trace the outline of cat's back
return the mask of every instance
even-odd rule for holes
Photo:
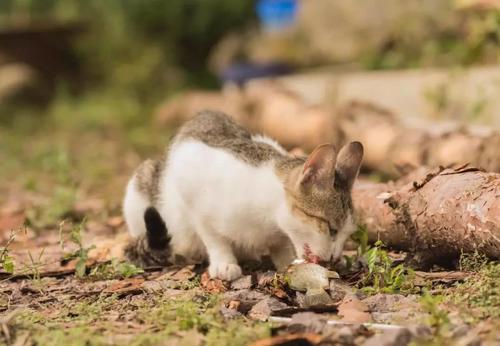
[[[228,116],[219,112],[207,111],[203,111],[182,126],[174,140],[171,150],[176,150],[183,143],[187,142],[191,143],[196,142],[200,142],[210,147],[222,150],[232,155],[237,159],[253,166],[258,166],[274,159],[282,159],[287,157],[287,153],[281,146],[271,139],[258,135],[254,136]]]
[[[211,111],[203,111],[198,113],[195,117],[185,123],[179,130],[177,136],[176,134],[175,142],[179,142],[187,140],[197,140],[216,147],[221,146],[226,142],[230,140],[251,141],[251,134],[245,129],[239,125],[232,119],[223,113]]]
[[[211,112],[203,112],[182,127],[173,142],[169,152],[165,179],[163,187],[163,196],[170,196],[166,199],[177,207],[184,204],[189,209],[203,210],[202,214],[208,214],[216,205],[218,210],[225,210],[232,215],[238,215],[243,210],[260,209],[275,203],[274,198],[280,198],[283,193],[283,187],[274,169],[274,161],[288,157],[285,150],[270,139],[260,136],[256,137],[223,114]],[[172,202],[175,198],[176,203]]]

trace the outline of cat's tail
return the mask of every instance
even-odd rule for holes
[[[146,228],[146,233],[140,236],[125,247],[125,256],[133,263],[142,267],[161,266],[169,265],[170,252],[170,242],[171,238],[168,233],[168,230],[164,221],[156,208],[149,206],[144,213],[144,220]]]

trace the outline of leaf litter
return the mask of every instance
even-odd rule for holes
[[[398,262],[401,254],[387,253],[364,244],[356,252],[347,251],[337,273],[320,265],[313,256],[292,265],[283,273],[262,269],[246,269],[242,277],[230,283],[210,277],[204,267],[191,265],[162,268],[137,268],[123,259],[122,251],[128,240],[122,218],[118,215],[95,216],[105,205],[97,199],[79,203],[76,213],[81,221],[69,220],[56,227],[50,227],[41,231],[28,225],[19,230],[11,241],[5,229],[0,232],[4,243],[0,286],[1,340],[5,344],[28,345],[45,342],[77,340],[80,332],[90,337],[86,344],[121,344],[131,342],[139,344],[161,344],[163,340],[196,344],[219,344],[288,345],[405,345],[417,340],[424,342],[437,338],[441,340],[474,340],[476,333],[484,340],[493,340],[498,320],[485,318],[478,321],[468,321],[450,304],[430,302],[427,311],[418,300],[422,290],[442,291],[466,281],[470,274],[466,271],[444,272],[414,272],[413,276],[399,277],[391,261]],[[367,280],[367,267],[362,258],[363,253],[369,253],[368,264],[374,279]],[[378,284],[370,290],[360,290],[360,285]],[[412,279],[412,287],[408,289],[402,282]],[[429,324],[425,316],[434,316],[434,324]],[[63,328],[63,334],[54,333],[54,328]],[[16,215],[20,209],[6,208]],[[8,215],[6,223],[15,225]],[[445,313],[449,318],[435,317]]]

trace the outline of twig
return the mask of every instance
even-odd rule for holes
[[[406,327],[398,325],[394,325],[374,323],[358,323],[350,322],[335,320],[327,320],[328,325],[351,326],[357,326],[361,325],[367,328],[384,331],[385,330],[396,330],[405,329]],[[287,317],[270,316],[269,319],[270,322],[284,323],[289,324],[293,318]]]

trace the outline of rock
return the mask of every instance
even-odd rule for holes
[[[408,345],[412,338],[412,336],[409,330],[405,328],[394,330],[388,330],[374,336],[366,341],[362,346],[403,346]]]
[[[333,302],[338,302],[342,300],[348,293],[353,294],[355,294],[354,293],[353,289],[346,284],[339,280],[330,280],[329,287],[330,297],[332,298]]]
[[[432,331],[430,327],[426,325],[420,324],[419,324],[408,327],[408,329],[413,336],[414,337],[420,339],[426,339],[432,336]]]
[[[400,294],[383,294],[379,293],[374,295],[370,296],[365,299],[363,299],[363,303],[365,303],[371,311],[384,312],[390,312],[399,311],[402,309],[410,307],[412,308],[418,306],[413,296],[407,297]]]
[[[458,340],[455,344],[457,346],[480,346],[482,343],[481,339],[479,336],[472,334],[470,334],[465,337]]]
[[[343,321],[359,323],[371,322],[371,316],[368,311],[368,307],[354,295],[348,294],[350,295],[346,295],[338,307],[338,313],[340,317],[341,315]]]
[[[340,328],[337,334],[337,339],[341,345],[349,345],[354,344],[354,334],[352,328],[348,326],[345,326]]]
[[[456,326],[451,330],[451,334],[452,338],[457,338],[465,336],[469,331],[470,329],[466,324],[463,324]]]
[[[312,307],[325,306],[334,304],[333,303],[333,301],[328,293],[323,289],[311,289],[309,290],[308,290],[302,301],[302,303],[301,307],[307,308]]]
[[[303,312],[292,315],[291,320],[288,326],[288,331],[292,333],[301,333],[308,332],[317,333],[321,333],[325,327],[327,323],[326,318],[319,314],[311,312]]]
[[[323,267],[317,264],[311,263],[300,263],[290,266],[286,274],[286,279],[292,289],[299,291],[306,291],[309,289],[315,289],[319,288],[324,289],[329,288],[329,277],[338,277],[338,274]]]
[[[248,313],[248,316],[252,319],[256,320],[265,321],[275,312],[289,308],[289,306],[273,297],[269,297],[261,301],[254,305]]]
[[[252,288],[254,284],[253,276],[251,275],[246,275],[234,280],[231,284],[231,289],[235,290],[248,289]]]
[[[220,312],[224,320],[228,320],[243,316],[242,315],[242,313],[238,311],[238,310],[231,307],[222,306],[220,309]]]
[[[253,306],[262,301],[270,297],[264,293],[252,290],[246,289],[235,291],[229,291],[223,294],[223,301],[226,302],[235,301],[239,301],[240,303],[238,310],[243,313],[246,313],[251,310]]]

